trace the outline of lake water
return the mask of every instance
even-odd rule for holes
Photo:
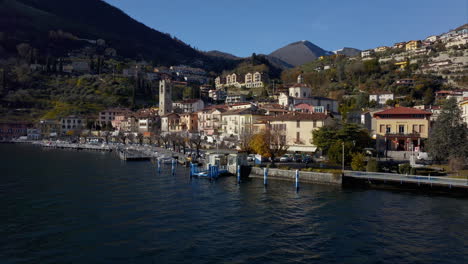
[[[468,199],[376,190],[344,189],[338,187],[303,184],[298,193],[291,182],[270,181],[268,188],[264,188],[262,180],[250,180],[237,185],[235,177],[223,178],[213,182],[201,179],[190,180],[187,169],[178,167],[175,177],[166,170],[159,174],[150,162],[121,162],[115,154],[58,150],[43,150],[36,146],[2,144],[0,150],[0,263],[264,263],[466,263],[468,259]]]

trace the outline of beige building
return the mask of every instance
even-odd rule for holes
[[[318,149],[313,143],[313,131],[318,129],[333,122],[332,118],[329,115],[321,113],[292,113],[268,118],[264,119],[268,122],[268,126],[273,130],[284,132],[285,141],[288,146],[288,151],[293,152],[314,152]]]
[[[239,109],[227,111],[222,114],[222,134],[224,138],[230,137],[239,138],[243,133],[249,134],[253,132],[253,126],[258,120],[264,116],[262,111],[260,111],[255,109],[249,108],[247,109]]]
[[[198,114],[196,113],[185,113],[180,115],[180,124],[182,128],[180,128],[184,131],[191,133],[197,132],[198,130]]]
[[[240,75],[235,73],[229,74],[225,77],[219,76],[215,79],[215,85],[216,89],[220,89],[220,88],[233,86],[239,88],[243,86],[247,88],[260,88],[265,86],[265,84],[268,80],[268,75],[264,73],[260,72],[254,72],[252,73],[250,72],[244,75]]]
[[[226,109],[222,108],[210,108],[208,109],[204,109],[198,112],[198,130],[200,134],[205,135],[217,135],[222,127],[222,113],[226,112]]]
[[[386,46],[382,46],[375,48],[374,51],[377,52],[383,52],[389,50],[390,48]]]
[[[421,41],[417,40],[413,40],[408,42],[405,44],[405,50],[408,51],[417,50],[421,45]]]
[[[410,151],[414,150],[419,151],[422,149],[423,145],[422,139],[428,139],[431,121],[430,120],[432,113],[414,108],[400,107],[396,107],[375,113],[373,116],[376,121],[375,133],[381,144],[385,144],[385,150]]]
[[[171,113],[161,117],[161,131],[164,133],[180,132],[183,131],[180,120],[180,115],[175,113]]]

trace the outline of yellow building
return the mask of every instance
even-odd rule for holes
[[[408,151],[415,150],[419,150],[423,147],[421,139],[425,139],[429,137],[430,121],[430,117],[432,113],[417,109],[404,107],[397,107],[378,112],[373,114],[376,121],[376,133],[378,138],[383,140],[385,145],[385,150],[395,150]]]
[[[307,113],[307,114],[295,112],[288,114],[276,116],[264,119],[268,122],[269,129],[284,132],[284,140],[288,146],[288,151],[293,152],[315,152],[317,148],[313,143],[313,131],[333,122],[332,119],[329,115],[321,113]]]
[[[405,44],[405,50],[408,51],[414,50],[418,49],[421,45],[421,41],[417,40],[413,40],[408,42]]]
[[[400,69],[405,69],[408,65],[408,61],[403,61],[399,62],[396,62],[395,65],[400,67]]]

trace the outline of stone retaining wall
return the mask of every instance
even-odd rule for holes
[[[299,182],[304,183],[329,184],[338,185],[342,185],[342,178],[341,174],[325,173],[310,172],[300,171],[299,174]],[[268,180],[278,180],[295,181],[295,170],[268,169]],[[250,173],[249,177],[254,178],[259,178],[263,179],[264,172],[263,168],[256,167],[252,167],[251,173]]]

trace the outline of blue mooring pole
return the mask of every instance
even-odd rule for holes
[[[157,162],[158,164],[158,173],[162,172],[161,171],[161,161],[159,158]]]
[[[175,175],[175,159],[172,159],[172,174]]]
[[[268,168],[264,168],[264,183],[265,187],[267,184],[268,172]]]
[[[237,182],[240,183],[241,181],[241,169],[239,168],[241,168],[239,164],[237,167]]]
[[[296,170],[295,177],[295,185],[297,191],[299,188],[299,170]]]
[[[194,177],[193,176],[193,163],[190,163],[190,178]]]

